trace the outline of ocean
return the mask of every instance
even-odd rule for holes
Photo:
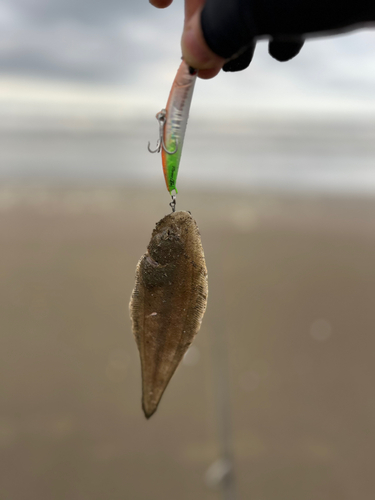
[[[190,188],[209,190],[223,189],[232,191],[263,190],[334,193],[371,194],[375,192],[375,121],[346,119],[319,120],[307,117],[297,120],[266,119],[256,121],[190,120],[185,140],[178,181],[178,189]],[[22,122],[3,121],[0,125],[0,179],[4,182],[12,181],[61,182],[99,182],[162,187],[164,183],[159,154],[151,155],[147,150],[148,140],[154,147],[158,132],[156,120],[152,119],[145,121],[71,120],[31,118]]]

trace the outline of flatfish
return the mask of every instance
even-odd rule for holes
[[[150,418],[156,410],[163,394],[173,374],[199,330],[206,307],[208,291],[207,272],[202,244],[197,224],[189,212],[181,211],[171,213],[159,221],[153,231],[147,251],[140,260],[136,269],[135,285],[129,305],[133,331],[140,353],[142,377],[142,406],[146,418]]]

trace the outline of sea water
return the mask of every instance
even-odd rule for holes
[[[375,121],[330,120],[310,120],[307,118],[285,122],[270,119],[250,122],[197,121],[191,120],[186,135],[178,180],[178,188],[247,190],[256,189],[266,189],[286,191],[306,191],[334,193],[375,193]],[[0,177],[3,181],[94,182],[109,182],[160,186],[164,183],[160,155],[147,152],[148,141],[154,146],[158,133],[156,121],[111,123],[103,121],[50,123],[36,120],[25,125],[21,123],[11,127],[3,123],[0,129]]]

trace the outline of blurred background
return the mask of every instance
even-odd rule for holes
[[[375,247],[375,62],[374,55],[375,31],[368,30],[335,37],[308,41],[297,59],[283,65],[268,57],[266,43],[259,43],[251,68],[238,74],[221,74],[211,81],[197,81],[179,174],[178,209],[191,211],[200,228],[209,274],[209,303],[200,333],[174,376],[155,415],[147,422],[141,410],[141,385],[138,352],[131,332],[128,307],[137,262],[146,249],[154,224],[170,210],[159,157],[147,153],[147,142],[156,143],[158,128],[154,115],[164,106],[181,57],[179,44],[183,21],[183,0],[160,12],[144,1],[3,0],[0,4],[0,318],[0,500],[147,500],[152,499],[365,500],[374,499],[373,451],[375,444]]]

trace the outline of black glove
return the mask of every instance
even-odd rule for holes
[[[346,31],[365,24],[375,22],[375,0],[206,0],[201,17],[202,30],[207,44],[213,52],[222,57],[233,59],[223,66],[224,71],[238,71],[246,68],[251,63],[257,38],[270,37],[269,52],[278,61],[286,61],[297,55],[303,46],[306,35],[318,33],[332,33]]]

